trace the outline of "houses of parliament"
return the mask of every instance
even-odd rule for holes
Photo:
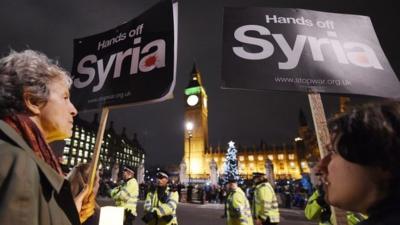
[[[310,173],[310,165],[318,161],[319,157],[319,151],[316,137],[307,122],[303,112],[300,110],[298,120],[299,124],[298,131],[298,136],[295,137],[286,144],[273,145],[261,142],[252,146],[242,146],[239,144],[235,145],[237,151],[238,168],[240,176],[246,179],[251,178],[253,172],[266,172],[266,164],[272,165],[274,179],[280,179],[284,178],[291,179],[299,179],[303,173]],[[211,146],[208,141],[208,110],[207,105],[208,97],[202,82],[200,73],[194,64],[191,74],[189,82],[184,92],[185,102],[185,123],[191,125],[184,135],[184,156],[182,161],[186,166],[186,172],[192,180],[203,181],[208,180],[210,176],[210,167],[211,163],[216,164],[219,176],[224,173],[224,165],[225,157],[228,146]],[[343,108],[342,104],[346,104],[346,101],[341,101],[341,108]]]

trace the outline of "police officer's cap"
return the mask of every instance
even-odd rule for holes
[[[237,183],[238,179],[233,176],[229,176],[227,180],[228,183]]]
[[[256,172],[254,172],[253,175],[253,179],[261,177],[264,177],[266,175],[264,173]]]
[[[123,171],[129,172],[133,174],[134,174],[134,172],[133,168],[128,166],[124,166],[123,169]]]
[[[167,178],[168,179],[169,178],[169,174],[165,171],[163,170],[161,170],[157,172],[156,176],[158,179]]]

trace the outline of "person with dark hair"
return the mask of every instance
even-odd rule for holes
[[[134,176],[134,172],[132,167],[125,166],[123,170],[123,183],[110,191],[111,196],[115,201],[116,205],[125,208],[124,225],[132,225],[137,215],[136,211],[138,199],[139,191],[138,184]]]
[[[147,194],[144,204],[144,215],[142,218],[143,222],[149,225],[176,225],[178,224],[176,215],[176,211],[178,204],[179,197],[176,189],[171,189],[168,187],[169,175],[166,171],[161,170],[156,174],[157,180],[157,188]]]
[[[369,218],[363,221],[358,225],[398,225],[400,221],[400,142],[400,102],[391,102],[369,104],[362,107],[356,108],[329,121],[331,136],[331,142],[328,148],[329,154],[320,161],[319,170],[322,174],[322,180],[325,192],[325,200],[329,204],[345,210],[367,214]]]
[[[72,82],[67,72],[61,68],[44,54],[31,50],[27,50],[20,52],[12,51],[9,55],[0,59],[0,157],[1,161],[0,172],[0,224],[36,225],[57,224],[79,224],[84,221],[94,213],[95,201],[95,192],[88,193],[90,188],[85,188],[76,196],[72,196],[69,183],[65,178],[58,161],[49,145],[52,141],[65,139],[72,136],[73,118],[77,115],[77,111],[70,101],[69,96],[69,88]]]

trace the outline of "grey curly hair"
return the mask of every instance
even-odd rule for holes
[[[56,80],[64,80],[67,86],[71,87],[72,81],[69,75],[65,70],[58,66],[57,62],[50,59],[44,54],[40,52],[32,50],[26,50],[18,52],[12,50],[10,54],[0,59],[0,118],[14,114],[27,112],[23,97],[24,93],[30,93],[32,101],[38,104],[46,104],[50,93],[48,85]]]

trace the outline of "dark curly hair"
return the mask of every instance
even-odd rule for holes
[[[392,101],[387,101],[379,103],[368,104],[358,108],[353,108],[348,112],[338,116],[329,121],[330,132],[337,137],[333,148],[345,159],[351,162],[373,168],[379,168],[391,174],[391,180],[387,181],[385,186],[391,189],[387,191],[399,194],[400,184],[400,102]]]
[[[72,82],[67,72],[57,65],[57,63],[51,60],[45,54],[31,50],[26,50],[21,52],[11,51],[9,55],[0,59],[0,118],[13,114],[26,112],[26,109],[23,97],[23,93],[29,93],[31,96],[33,101],[40,104],[45,104],[49,96],[49,90],[48,85],[55,80],[58,79],[64,80],[69,87]]]

